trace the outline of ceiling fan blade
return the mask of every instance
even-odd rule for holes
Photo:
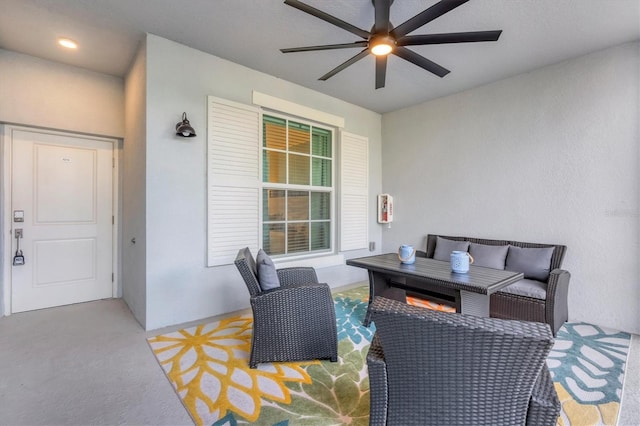
[[[428,45],[454,43],[480,42],[497,41],[501,34],[502,30],[497,30],[495,31],[488,31],[468,32],[454,33],[432,34],[422,35],[406,36],[397,41],[397,45],[401,46],[418,45]]]
[[[398,46],[391,52],[401,58],[413,63],[418,66],[440,77],[443,77],[450,72],[450,71],[434,62],[404,47]]]
[[[367,47],[368,43],[367,41],[360,41],[360,42],[326,45],[308,46],[304,47],[290,48],[280,49],[282,53],[304,52],[309,51],[329,50],[338,49],[348,48],[363,47]]]
[[[387,64],[387,60],[388,56],[384,55],[385,56],[376,56],[376,63],[375,80],[376,78],[375,87],[376,89],[383,88],[385,85],[386,72]]]
[[[390,24],[390,7],[392,0],[374,0],[375,19],[374,28],[374,33],[387,35],[389,30]]]
[[[365,57],[369,54],[369,49],[364,49],[363,51],[348,60],[319,78],[319,80],[325,81],[354,63]]]
[[[354,34],[367,40],[371,34],[367,31],[363,30],[324,12],[297,0],[285,0],[284,3],[295,8],[318,18]]]
[[[441,1],[401,24],[393,29],[390,33],[396,40],[411,32],[457,7],[465,3],[470,0],[441,0]]]

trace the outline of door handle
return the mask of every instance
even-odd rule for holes
[[[15,254],[13,258],[13,266],[21,266],[25,264],[25,259],[22,251],[20,248],[20,238],[23,238],[23,230],[22,228],[18,228],[14,230],[14,235],[16,239],[16,250]]]

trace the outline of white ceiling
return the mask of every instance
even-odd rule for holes
[[[124,76],[140,41],[146,31],[381,113],[391,111],[484,84],[608,47],[640,38],[640,0],[472,0],[411,33],[422,34],[503,29],[503,33],[497,42],[418,46],[411,49],[452,71],[442,79],[412,64],[392,55],[389,60],[385,88],[374,90],[374,59],[370,55],[324,82],[316,79],[359,52],[359,48],[337,50],[282,54],[280,48],[360,41],[354,35],[284,4],[282,0],[0,0],[0,48],[15,51],[120,77]],[[374,23],[372,0],[302,0],[313,6],[368,31]],[[396,0],[391,7],[391,22],[398,25],[437,2],[433,0]],[[74,52],[65,51],[55,45],[58,36],[66,36],[79,42],[80,48]]]

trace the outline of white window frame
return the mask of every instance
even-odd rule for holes
[[[330,245],[329,249],[296,253],[274,254],[270,256],[277,262],[284,262],[321,256],[335,254],[337,249],[337,236],[336,232],[337,226],[337,198],[336,193],[338,189],[336,180],[338,163],[338,156],[336,150],[336,141],[337,129],[333,126],[277,111],[263,110],[260,116],[261,124],[259,147],[259,173],[260,179],[259,204],[260,208],[259,227],[259,242],[263,242],[264,219],[263,190],[267,189],[318,192],[330,192]],[[298,123],[325,130],[331,132],[331,187],[289,184],[263,182],[263,152],[274,150],[265,148],[263,137],[264,115]],[[279,152],[301,154],[294,151],[288,151],[288,132],[287,130],[287,142],[285,151],[275,150]],[[310,158],[314,157],[310,151],[308,155],[310,159],[310,182],[312,183],[312,163]],[[286,175],[288,178],[288,160],[286,166]],[[289,222],[285,217],[285,228]],[[310,149],[312,150],[312,140],[310,140]],[[307,223],[313,223],[310,218]]]

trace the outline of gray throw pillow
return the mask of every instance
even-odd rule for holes
[[[263,291],[280,287],[280,283],[275,266],[271,258],[261,248],[258,252],[256,259],[257,267],[257,275],[260,287]]]
[[[508,253],[509,245],[502,245],[498,246],[470,243],[469,252],[474,259],[473,265],[503,270],[505,267],[505,261]]]
[[[505,268],[507,270],[524,273],[524,278],[534,279],[540,281],[547,282],[549,275],[551,258],[555,249],[554,247],[536,248],[523,248],[514,246],[510,246],[508,252]]]
[[[467,252],[469,245],[469,241],[458,241],[437,237],[436,247],[434,254],[433,259],[437,260],[446,261],[450,261],[450,256],[452,251],[462,251]]]

